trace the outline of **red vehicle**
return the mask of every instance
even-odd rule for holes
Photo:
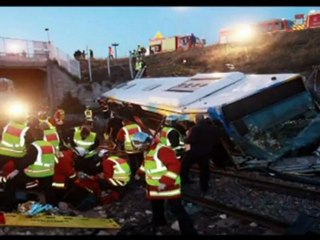
[[[294,24],[294,22],[293,21],[285,19],[274,19],[262,22],[261,22],[255,25],[256,30],[261,33],[272,33],[282,31],[291,32]]]
[[[319,28],[320,26],[320,12],[310,12],[309,14],[305,16],[304,14],[296,14],[295,17],[295,23],[293,27],[293,30],[298,31],[296,30],[301,30]]]
[[[186,50],[190,48],[190,35],[185,35],[187,36],[177,36],[165,38],[159,38],[151,39],[149,45],[150,53],[153,54],[168,52],[179,50]],[[205,44],[205,40],[197,37],[196,40],[196,47],[203,47]]]

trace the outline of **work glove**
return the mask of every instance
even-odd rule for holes
[[[14,170],[9,174],[7,176],[7,180],[12,179],[19,173],[19,170],[16,169]]]
[[[134,180],[140,180],[141,178],[142,177],[138,174],[135,174],[134,178],[136,179]]]
[[[101,149],[98,154],[98,155],[101,159],[104,155],[108,153],[108,150],[106,149]]]
[[[166,188],[166,184],[160,183],[159,187],[158,185],[158,190],[160,191],[165,189]]]

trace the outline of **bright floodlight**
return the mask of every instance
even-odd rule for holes
[[[9,107],[8,112],[9,117],[26,117],[28,113],[28,108],[27,104],[20,102],[13,102],[7,107]]]
[[[242,25],[244,26],[239,27],[237,31],[236,32],[236,36],[235,36],[237,41],[246,41],[252,39],[253,35],[253,31],[251,27],[252,26],[246,25]]]
[[[308,13],[312,14],[316,12],[315,10],[310,10],[310,12]]]

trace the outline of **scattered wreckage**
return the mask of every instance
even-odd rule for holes
[[[111,110],[123,118],[127,118],[139,123],[142,127],[155,134],[159,129],[166,118],[173,118],[179,121],[193,121],[196,113],[202,113],[209,117],[225,131],[227,138],[221,140],[232,159],[232,164],[238,169],[264,168],[276,172],[298,174],[313,173],[320,170],[320,159],[313,154],[320,142],[320,118],[319,109],[313,93],[307,86],[307,80],[303,75],[291,73],[285,74],[245,74],[241,72],[234,71],[230,72],[200,73],[190,77],[167,77],[136,79],[121,84],[101,95],[108,101]]]

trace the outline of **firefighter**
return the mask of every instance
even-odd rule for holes
[[[56,162],[55,150],[54,146],[50,143],[46,141],[42,140],[44,136],[43,131],[40,129],[33,128],[32,131],[32,135],[34,140],[28,148],[25,156],[21,160],[16,162],[16,169],[11,172],[7,177],[7,181],[5,186],[3,204],[0,210],[7,211],[12,211],[16,204],[15,200],[15,192],[20,189],[25,189],[28,182],[32,182],[36,179],[39,184],[40,190],[44,192],[45,198],[46,203],[53,205],[57,204],[56,200],[56,196],[52,190],[52,184],[54,172],[54,166]]]
[[[86,106],[86,109],[84,111],[84,116],[87,123],[89,125],[93,126],[93,113],[89,106]]]
[[[142,58],[138,57],[136,58],[135,67],[135,77],[137,74],[138,73],[142,70],[143,66],[143,62]]]
[[[179,130],[175,128],[175,118],[169,118],[169,116],[164,125],[161,129],[159,133],[160,137],[160,141],[163,145],[172,147],[174,151],[175,150],[177,158],[180,159],[183,154],[184,150],[184,137],[180,132]]]
[[[142,131],[139,125],[128,120],[124,119],[122,122],[123,126],[119,131],[117,135],[116,142],[118,149],[123,150],[128,154],[130,168],[132,172],[133,177],[141,164],[143,160],[143,152],[136,150],[132,144],[132,138],[137,132],[141,132]]]
[[[139,132],[133,136],[132,143],[137,150],[146,151],[146,156],[139,170],[145,174],[145,179],[147,186],[147,197],[150,201],[153,214],[151,223],[153,232],[157,231],[157,227],[163,226],[167,224],[165,217],[165,200],[173,214],[177,217],[181,233],[194,235],[197,234],[190,217],[182,205],[181,200],[180,171],[180,162],[176,157],[174,150],[170,146],[165,146],[149,135],[143,132]]]
[[[101,150],[100,155],[103,159],[102,162],[103,169],[103,173],[100,174],[100,178],[104,179],[107,183],[109,192],[109,194],[101,199],[103,204],[109,203],[115,200],[119,200],[123,196],[125,187],[130,180],[131,172],[130,167],[126,159],[118,156],[109,154],[107,150]]]
[[[77,171],[81,171],[86,173],[90,175],[94,175],[102,171],[102,167],[99,163],[99,159],[97,155],[97,148],[100,144],[99,138],[95,132],[91,130],[91,126],[87,125],[88,124],[84,124],[80,127],[76,127],[71,129],[67,135],[67,141],[71,146],[76,151],[78,156],[75,162],[75,167]]]

